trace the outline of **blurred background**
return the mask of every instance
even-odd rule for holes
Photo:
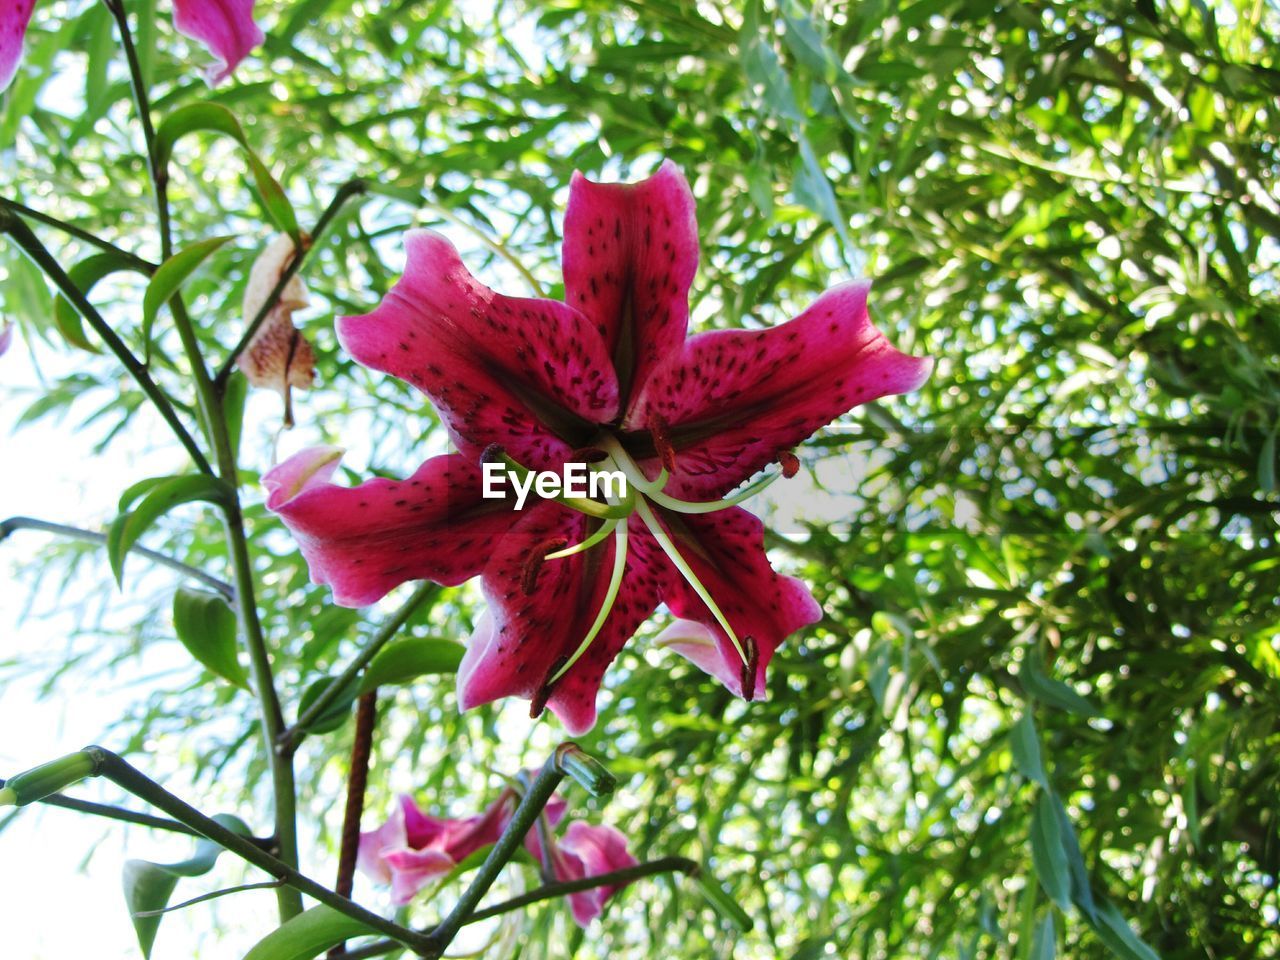
[[[309,226],[351,176],[377,184],[336,219],[304,271],[312,306],[294,317],[319,354],[317,389],[293,395],[298,427],[282,435],[279,397],[252,396],[241,451],[248,484],[278,456],[320,440],[348,447],[347,480],[407,472],[447,443],[430,405],[399,381],[355,367],[335,343],[333,316],[368,310],[399,275],[405,228],[443,229],[481,280],[508,293],[561,293],[558,244],[570,174],[636,180],[670,157],[686,172],[697,198],[703,262],[694,289],[695,329],[777,324],[841,279],[872,277],[872,316],[902,350],[935,358],[934,376],[919,393],[855,410],[802,449],[806,483],[751,504],[773,522],[772,559],[813,586],[827,617],[779,650],[766,701],[746,704],[652,641],[665,616],[644,627],[608,676],[599,726],[584,741],[622,779],[619,793],[588,815],[622,828],[639,857],[679,854],[707,861],[757,922],[750,935],[730,933],[678,879],[645,880],[624,891],[585,936],[553,902],[523,916],[517,949],[495,944],[484,956],[746,958],[1247,958],[1280,956],[1280,663],[1276,478],[1280,401],[1277,5],[1273,2],[718,2],[551,0],[547,3],[259,1],[267,42],[227,84],[209,92],[192,67],[208,56],[173,33],[165,0],[130,3],[158,114],[203,98],[231,108]],[[170,611],[176,578],[134,556],[118,591],[100,548],[21,529],[0,545],[0,776],[100,740],[182,794],[264,827],[270,794],[252,700],[194,665],[174,636]],[[0,364],[0,510],[101,530],[130,482],[183,469],[184,457],[111,358],[79,348],[54,321],[52,290],[11,244],[0,243],[0,309],[19,334]],[[0,103],[0,194],[94,231],[151,260],[159,257],[141,143],[109,15],[99,3],[50,0],[37,6],[23,69]],[[187,841],[34,806],[0,820],[0,917],[15,956],[138,956],[117,879],[125,856],[183,860]],[[365,825],[379,823],[399,790],[454,816],[474,812],[563,733],[551,720],[531,726],[523,702],[458,716],[451,677],[384,691]],[[270,234],[232,140],[195,137],[180,142],[171,189],[178,242],[234,234],[185,290],[209,354],[220,359],[239,337],[245,273]],[[291,540],[250,494],[249,521],[287,716],[316,678],[340,669],[390,609],[343,610],[310,583]],[[351,723],[306,742],[299,758],[305,869],[323,879],[333,873]],[[271,925],[270,892],[243,895],[166,918],[154,956],[237,956]],[[143,542],[224,576],[222,531],[209,512],[191,506],[170,514]],[[477,590],[450,590],[409,624],[418,635],[465,639],[477,613]],[[91,295],[127,342],[138,343],[142,277],[113,273]],[[191,400],[175,332],[160,322],[153,371],[178,400]],[[179,899],[254,878],[226,857],[211,875],[180,885]],[[64,266],[93,251],[37,226]],[[358,885],[363,902],[387,910],[385,892]],[[427,924],[438,908],[422,901],[407,916]],[[121,801],[98,785],[76,794]]]

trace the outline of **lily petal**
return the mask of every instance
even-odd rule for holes
[[[821,608],[800,580],[774,572],[763,546],[763,523],[751,513],[736,507],[710,514],[678,516],[663,512],[659,515],[675,544],[745,645],[749,637],[759,653],[751,699],[765,696],[767,667],[780,643],[793,632],[822,618]],[[735,646],[704,602],[683,578],[671,577],[662,598],[679,620],[698,622],[715,642],[715,649],[691,641],[707,639],[694,634],[688,626],[668,641],[677,651],[721,681],[735,694],[744,697],[743,662]]]
[[[398,906],[406,905],[426,886],[433,880],[447,874],[457,865],[447,852],[437,849],[414,850],[409,848],[402,848],[386,852],[383,857],[391,876],[391,901]]]
[[[596,183],[577,173],[573,175],[564,226],[563,263],[566,302],[587,316],[604,339],[623,385],[642,384],[661,360],[678,351],[688,326],[688,293],[697,268],[699,253],[694,199],[682,172],[667,160],[651,178],[634,184]]]
[[[226,79],[249,53],[264,41],[264,35],[253,19],[254,0],[174,0],[174,25],[180,33],[205,45],[218,61],[206,69],[206,78],[211,87]]]
[[[589,533],[586,518],[554,504],[546,503],[528,511],[497,544],[483,575],[483,589],[489,608],[477,623],[457,675],[459,706],[464,710],[504,697],[538,698],[553,670],[577,649],[597,616],[608,588],[615,546],[613,537],[584,553],[544,563],[537,576],[536,590],[527,595],[523,589],[529,558],[540,545],[557,538],[579,543]],[[582,658],[555,684],[546,703],[573,735],[580,735],[595,725],[596,699],[605,670],[640,625],[654,611],[668,569],[656,545],[641,524],[633,521],[629,528],[629,545],[622,585],[607,621]]]
[[[33,12],[35,0],[10,0],[0,7],[0,91],[6,89],[15,75],[22,56],[25,34]]]
[[[563,837],[556,841],[552,858],[553,868],[558,880],[565,881],[597,876],[636,865],[638,861],[628,852],[625,835],[610,825],[593,825],[578,820],[569,824]],[[605,902],[623,886],[611,885],[591,888],[568,896],[573,916],[578,925],[585,928],[602,912]]]
[[[374,603],[399,584],[412,580],[428,579],[446,586],[457,585],[480,572],[491,554],[492,542],[512,524],[513,515],[503,501],[483,500],[480,474],[472,462],[457,454],[429,458],[408,480],[373,479],[355,487],[342,487],[326,482],[338,465],[333,447],[301,452],[264,475],[263,482],[269,492],[267,507],[282,518],[296,539],[309,566],[313,582],[332,586],[336,603],[351,607]]]
[[[4,323],[0,328],[0,355],[6,353],[12,344],[14,333],[14,324],[10,323]]]
[[[518,461],[533,469],[557,468],[595,429],[593,425],[613,419],[618,411],[618,388],[602,339],[585,316],[557,301],[505,297],[480,284],[464,267],[455,248],[442,235],[418,229],[406,235],[408,259],[405,273],[376,309],[367,315],[339,318],[337,326],[340,342],[357,361],[410,382],[429,396],[442,415],[459,450],[475,459],[491,444],[498,443]]]
[[[828,290],[797,318],[771,329],[714,331],[694,336],[644,384],[625,425],[628,429],[646,431],[654,424],[664,424],[675,453],[675,466],[666,492],[681,498],[713,499],[733,488],[821,427],[855,406],[891,394],[904,393],[918,388],[929,376],[932,361],[899,353],[871,323],[867,310],[868,283],[850,282]]]

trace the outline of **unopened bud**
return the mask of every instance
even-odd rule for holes
[[[19,774],[8,780],[0,793],[0,806],[10,805],[23,806],[43,799],[97,773],[97,762],[91,754],[81,751],[44,764]]]
[[[556,751],[556,761],[561,772],[575,780],[594,797],[604,796],[613,792],[616,787],[616,778],[597,760],[572,742],[560,745]]]

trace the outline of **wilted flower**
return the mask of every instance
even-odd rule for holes
[[[270,507],[294,531],[316,582],[332,585],[339,604],[370,604],[407,579],[429,579],[449,586],[481,574],[488,611],[477,624],[457,679],[462,709],[509,696],[528,698],[535,715],[548,705],[574,734],[595,724],[596,696],[606,668],[640,624],[663,602],[680,621],[674,648],[748,699],[764,695],[766,668],[783,638],[820,618],[821,610],[803,584],[770,568],[759,519],[734,505],[774,477],[793,475],[798,465],[790,448],[855,405],[920,386],[931,363],[896,351],[868,320],[866,283],[846,283],[827,291],[796,319],[769,329],[712,331],[687,338],[688,296],[699,258],[693,197],[681,173],[668,161],[652,178],[634,185],[599,184],[574,176],[564,228],[565,302],[502,296],[470,276],[450,242],[431,231],[410,232],[406,272],[375,311],[338,320],[338,337],[357,361],[413,383],[433,401],[460,452],[428,460],[406,481],[374,480],[351,489],[329,484],[339,451],[305,451],[266,476]],[[610,503],[560,496],[521,511],[482,496],[481,461],[497,457],[512,471],[560,471],[572,461],[626,474],[629,495]],[[729,499],[718,499],[770,463],[780,464],[773,476]]]
[[[295,273],[286,283],[279,297],[247,346],[237,359],[237,365],[253,386],[274,389],[280,392],[284,401],[286,426],[292,426],[291,388],[310,388],[314,381],[315,357],[311,345],[295,328],[292,318],[294,312],[308,306],[308,296],[302,280]],[[292,238],[282,233],[274,238],[260,254],[252,266],[243,298],[243,313],[246,324],[251,323],[269,299],[271,293],[297,254]]]
[[[264,40],[264,35],[253,20],[253,0],[174,0],[174,24],[178,31],[205,45],[218,61],[206,69],[206,78],[212,86],[225,79],[248,54]],[[5,89],[12,80],[21,58],[24,38],[35,6],[35,0],[5,0],[0,5],[0,90]]]

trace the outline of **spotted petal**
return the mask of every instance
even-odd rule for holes
[[[206,78],[211,86],[223,82],[250,52],[265,41],[264,35],[253,19],[254,0],[174,0],[174,25],[179,32],[205,45],[218,61],[206,69]]]
[[[603,338],[624,386],[643,383],[661,359],[678,351],[687,331],[689,290],[698,265],[698,243],[694,199],[680,170],[668,160],[651,178],[634,184],[596,183],[574,173],[564,227],[563,262],[566,302],[588,317]]]
[[[34,7],[35,0],[8,0],[0,6],[0,91],[5,90],[14,77],[21,58],[25,35]]]
[[[408,259],[405,274],[371,314],[339,318],[337,330],[345,349],[362,364],[395,375],[426,392],[441,413],[459,450],[476,460],[488,445],[498,443],[513,457],[533,469],[557,468],[575,448],[589,440],[595,425],[616,417],[619,392],[602,339],[583,315],[555,300],[510,298],[491,291],[468,273],[453,246],[441,235],[421,230],[407,234]]]
[[[780,643],[793,632],[820,619],[823,611],[801,581],[774,572],[764,551],[762,522],[753,515],[737,507],[709,514],[675,516],[664,512],[660,517],[674,543],[746,647],[748,637],[759,653],[751,699],[764,697],[767,667]],[[668,645],[723,682],[735,695],[744,696],[742,657],[709,608],[684,578],[672,577],[662,597],[677,618],[701,625],[703,633],[695,633],[689,624],[682,625],[678,633],[665,636]]]
[[[459,705],[463,710],[510,695],[531,700],[539,697],[550,674],[579,647],[602,606],[612,571],[615,542],[611,537],[585,553],[542,563],[532,594],[524,590],[529,561],[553,541],[579,542],[588,535],[587,519],[552,503],[545,503],[529,511],[498,544],[483,576],[483,590],[489,606],[470,639],[458,675]],[[606,669],[638,627],[654,611],[667,568],[658,549],[643,527],[632,521],[623,583],[607,621],[587,651],[553,687],[547,704],[574,736],[589,730],[596,721],[596,697]]]
[[[852,281],[825,292],[803,313],[787,323],[765,330],[713,331],[694,336],[644,386],[624,426],[644,434],[653,423],[664,423],[675,453],[676,467],[666,492],[683,498],[712,499],[730,490],[827,423],[856,406],[883,396],[915,390],[929,376],[931,361],[899,353],[871,323],[867,310],[868,283]]]
[[[279,515],[296,539],[308,563],[313,581],[333,587],[335,601],[348,607],[372,604],[398,585],[410,580],[428,579],[451,587],[479,573],[490,556],[493,542],[514,520],[505,502],[483,499],[479,470],[465,458],[457,454],[430,458],[407,480],[374,479],[352,488],[328,483],[341,453],[329,447],[302,451],[263,476],[268,508]]]

